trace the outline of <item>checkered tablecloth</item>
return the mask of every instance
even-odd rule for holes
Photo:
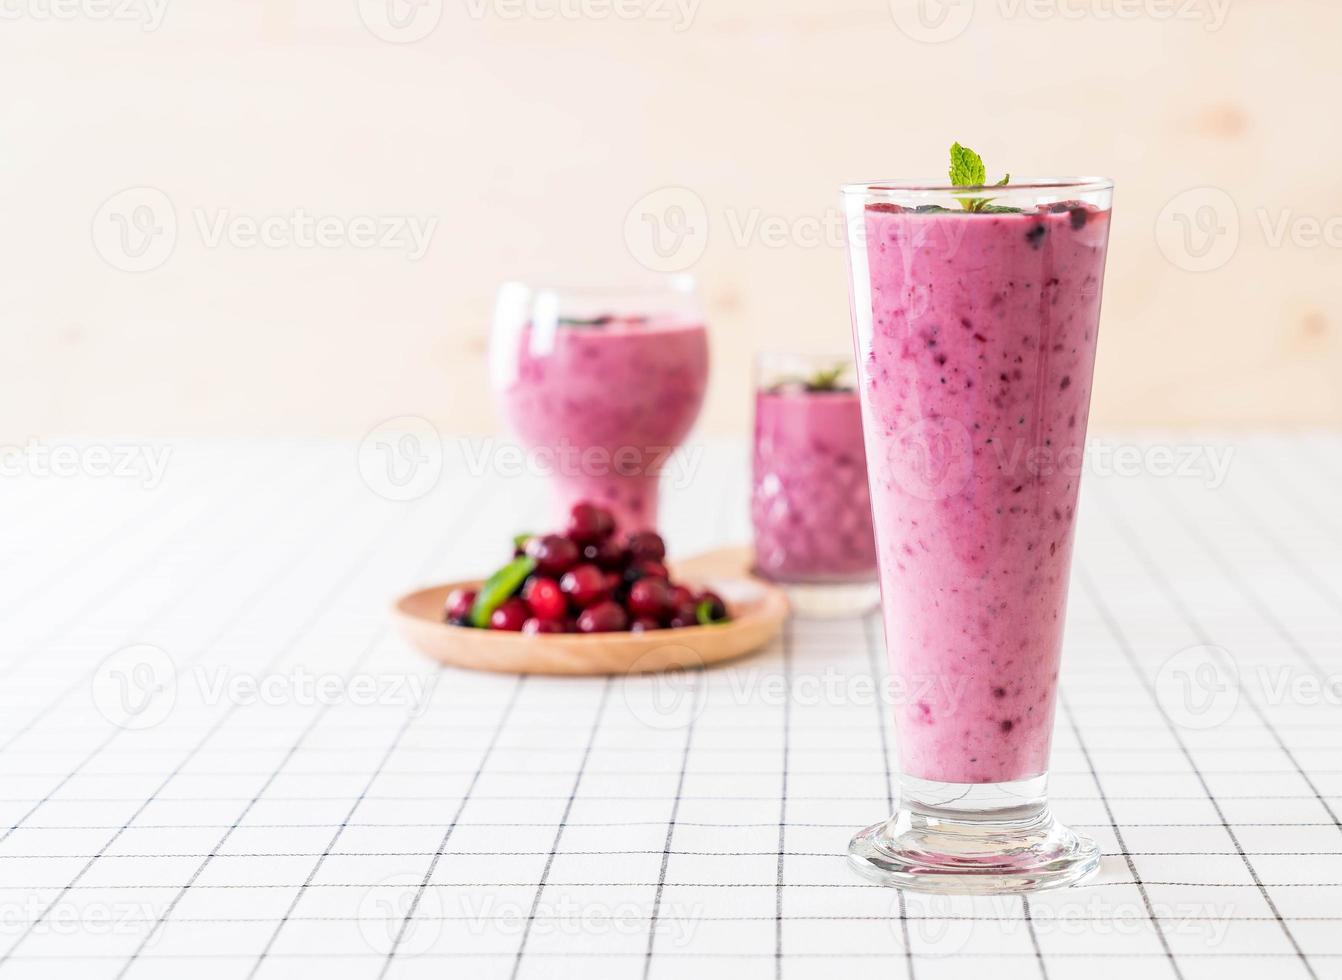
[[[45,468],[31,445],[7,458],[0,562],[0,977],[221,977],[838,977],[1342,977],[1342,512],[1342,437],[1162,437],[1097,439],[1085,481],[1053,763],[1052,800],[1062,819],[1102,842],[1103,872],[1087,887],[1029,898],[961,899],[902,894],[857,880],[842,859],[849,836],[892,808],[895,747],[879,681],[884,671],[880,620],[793,621],[775,646],[746,661],[673,680],[520,678],[435,669],[391,631],[386,604],[404,588],[476,574],[499,562],[508,537],[545,511],[541,480],[490,464],[459,439],[421,459],[428,476],[378,475],[365,445],[52,443]],[[713,444],[666,498],[664,527],[678,555],[749,539],[745,445]]]

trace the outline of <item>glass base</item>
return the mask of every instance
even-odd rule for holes
[[[903,777],[900,807],[890,819],[858,833],[849,844],[849,865],[862,876],[880,884],[924,892],[979,895],[1017,894],[1066,887],[1080,882],[1099,868],[1100,848],[1090,839],[1073,833],[1053,818],[1044,795],[1046,775],[1018,781],[986,784],[949,783]]]
[[[794,583],[773,580],[787,594],[792,613],[800,618],[813,619],[845,618],[870,612],[879,607],[880,597],[879,586],[876,581],[821,583]]]

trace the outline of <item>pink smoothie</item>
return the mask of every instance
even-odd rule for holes
[[[757,570],[775,581],[806,583],[871,581],[875,577],[876,563],[859,400],[855,391],[809,391],[802,385],[759,391],[756,398],[752,506]]]
[[[514,377],[502,393],[503,408],[514,430],[532,447],[553,454],[553,482],[565,507],[579,500],[591,500],[609,507],[624,530],[656,527],[658,480],[667,455],[685,438],[700,411],[709,372],[707,338],[703,324],[606,317],[595,323],[559,326],[549,332],[526,327],[519,338]]]
[[[958,783],[998,782],[1036,776],[1047,769],[1110,214],[1082,206],[1017,214],[916,213],[877,203],[865,212],[872,336],[859,339],[859,361],[887,640],[896,689],[896,726],[903,771],[911,776]]]

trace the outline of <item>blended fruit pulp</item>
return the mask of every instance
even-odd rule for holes
[[[756,395],[752,506],[757,571],[775,581],[805,583],[870,581],[875,577],[876,561],[859,400],[855,391],[813,391],[784,388],[760,391]]]
[[[564,507],[586,499],[610,508],[623,530],[651,529],[656,527],[659,477],[667,458],[687,435],[699,412],[707,385],[709,348],[703,324],[610,317],[574,325],[563,322],[549,331],[526,327],[519,338],[514,377],[502,393],[503,408],[514,430],[534,448],[552,454],[553,481]]]
[[[871,310],[870,338],[859,335],[859,364],[886,632],[895,690],[896,729],[903,772],[914,777],[957,783],[999,782],[1036,776],[1047,770],[1110,214],[1081,204],[1007,214],[920,213],[877,203],[864,212]]]

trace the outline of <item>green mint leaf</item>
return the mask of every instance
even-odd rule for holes
[[[835,391],[841,387],[840,380],[847,367],[847,363],[841,363],[829,368],[815,371],[807,381],[806,386],[807,390],[813,392]]]
[[[950,147],[951,161],[949,175],[952,184],[956,186],[980,186],[986,182],[986,168],[980,156],[972,150],[962,146],[957,142]]]
[[[483,584],[478,593],[470,615],[471,625],[477,628],[488,628],[492,612],[520,589],[527,578],[536,568],[536,560],[526,555],[513,560],[498,570]]]
[[[956,142],[950,149],[951,161],[949,174],[952,184],[957,187],[968,186],[987,186],[986,166],[978,154]],[[990,206],[990,198],[961,198],[960,203],[963,209],[972,212],[986,212]],[[1002,179],[993,186],[1003,186],[1009,183],[1010,177],[1009,173]]]

